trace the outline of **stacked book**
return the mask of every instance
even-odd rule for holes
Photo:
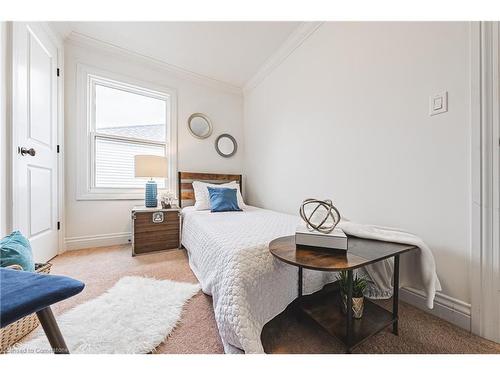
[[[301,224],[297,227],[295,237],[295,241],[297,245],[343,250],[346,251],[348,248],[348,239],[346,235],[342,229],[336,227],[332,232],[328,233],[324,233],[314,230],[313,231],[309,230],[305,224]]]

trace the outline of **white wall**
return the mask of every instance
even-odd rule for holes
[[[10,164],[10,142],[9,140],[10,132],[7,125],[7,108],[8,70],[8,40],[7,36],[8,28],[7,22],[0,22],[0,238],[6,235],[10,229],[10,225],[9,221],[10,213],[8,187]]]
[[[66,247],[70,249],[126,242],[129,237],[130,227],[130,211],[133,206],[144,204],[142,200],[136,201],[127,200],[115,201],[76,201],[76,181],[77,165],[76,154],[77,130],[76,107],[76,64],[81,63],[128,77],[177,90],[178,162],[178,170],[185,171],[241,173],[243,160],[242,133],[242,94],[181,78],[177,75],[152,64],[103,50],[80,46],[69,43],[65,49],[65,153],[66,170],[65,227]],[[195,112],[202,112],[209,116],[213,123],[214,131],[210,138],[203,140],[196,139],[190,135],[186,123],[188,116]],[[238,154],[231,158],[222,158],[214,150],[214,141],[218,135],[226,132],[234,136],[239,144]]]
[[[245,94],[244,106],[245,170],[247,200],[252,204],[295,214],[302,200],[307,197],[332,198],[344,216],[355,221],[404,228],[422,237],[433,248],[444,295],[469,303],[469,199],[470,195],[469,104],[469,27],[467,23],[334,23],[324,24],[256,87]],[[449,91],[449,113],[429,117],[428,97],[443,90]]]

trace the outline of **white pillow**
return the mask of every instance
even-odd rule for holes
[[[209,210],[211,209],[209,193],[207,187],[214,187],[237,188],[237,197],[238,205],[240,209],[245,209],[245,204],[241,194],[239,185],[236,181],[232,181],[228,183],[222,184],[212,184],[206,183],[199,181],[193,181],[192,185],[194,190],[195,200],[194,208],[197,210]]]

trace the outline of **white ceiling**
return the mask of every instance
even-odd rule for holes
[[[52,22],[53,26],[63,37],[67,37],[73,31],[167,63],[198,74],[241,87],[253,76],[269,57],[284,43],[287,38],[300,24],[299,22]]]

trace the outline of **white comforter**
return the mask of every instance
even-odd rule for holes
[[[196,211],[191,207],[183,208],[183,217],[182,242],[188,252],[190,265],[206,294],[212,295],[216,321],[226,353],[236,353],[242,350],[246,353],[264,353],[260,338],[263,326],[287,307],[297,296],[297,268],[274,259],[268,249],[269,242],[277,237],[294,234],[299,221],[299,217],[248,206],[244,212],[234,212],[212,213],[208,211]],[[335,279],[335,273],[304,270],[304,294],[312,293]],[[388,273],[392,267],[384,266]],[[435,274],[435,267],[430,273]]]

